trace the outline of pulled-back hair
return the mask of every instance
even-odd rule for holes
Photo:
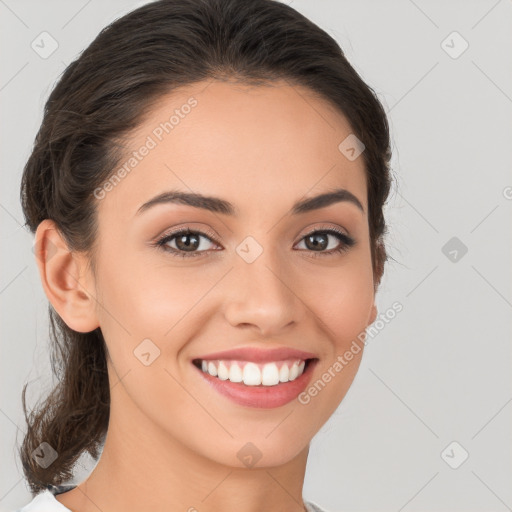
[[[273,0],[161,0],[146,4],[110,24],[96,38],[66,69],[46,102],[42,124],[37,134],[32,152],[24,168],[21,186],[21,198],[26,224],[33,233],[43,219],[52,219],[72,251],[82,251],[92,256],[97,233],[97,200],[92,192],[111,176],[122,156],[122,140],[140,125],[149,110],[163,95],[196,82],[207,80],[231,80],[246,84],[267,84],[280,80],[307,88],[328,101],[348,118],[353,133],[366,145],[362,156],[365,166],[370,242],[376,290],[387,258],[383,237],[387,231],[383,210],[391,185],[389,166],[391,155],[388,124],[385,112],[376,95],[349,63],[333,38],[290,6]],[[49,304],[52,370],[59,381],[49,395],[28,414],[25,397],[27,384],[23,387],[22,402],[28,428],[20,449],[22,465],[33,495],[52,485],[60,485],[73,477],[74,464],[85,451],[96,459],[108,429],[110,398],[105,342],[100,327],[89,333],[80,333],[70,329]],[[42,442],[48,443],[58,454],[57,460],[44,469],[31,454]]]

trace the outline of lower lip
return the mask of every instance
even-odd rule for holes
[[[274,408],[282,406],[294,400],[300,393],[304,391],[311,379],[313,369],[318,361],[318,359],[314,359],[309,362],[307,367],[301,376],[292,381],[271,386],[248,386],[242,383],[234,383],[228,380],[222,380],[205,372],[193,365],[201,374],[204,379],[217,391],[239,405],[260,408]]]

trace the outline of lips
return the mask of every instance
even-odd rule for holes
[[[193,358],[192,363],[197,368],[202,379],[218,392],[239,405],[261,408],[272,408],[282,406],[294,400],[306,387],[312,376],[313,369],[319,359],[317,355],[313,353],[287,347],[266,348],[258,347],[240,347],[235,349],[211,353]]]

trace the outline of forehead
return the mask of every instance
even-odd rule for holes
[[[337,146],[353,133],[349,123],[341,112],[306,88],[281,82],[260,86],[250,86],[228,82],[211,81],[197,83],[160,97],[146,114],[144,120],[126,141],[126,153],[114,171],[124,168],[122,177],[101,202],[101,208],[131,215],[151,197],[167,190],[178,190],[222,197],[235,204],[242,213],[261,212],[261,204],[287,206],[302,198],[334,188],[346,188],[359,198],[366,211],[366,181],[363,157],[348,160]]]

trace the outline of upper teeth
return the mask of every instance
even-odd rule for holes
[[[223,380],[229,380],[236,383],[241,382],[249,386],[255,386],[259,385],[270,386],[276,385],[280,382],[285,382],[292,381],[299,377],[303,372],[305,365],[305,360],[290,360],[258,364],[252,362],[228,360],[213,360],[209,361],[201,360],[201,367],[204,372]]]

